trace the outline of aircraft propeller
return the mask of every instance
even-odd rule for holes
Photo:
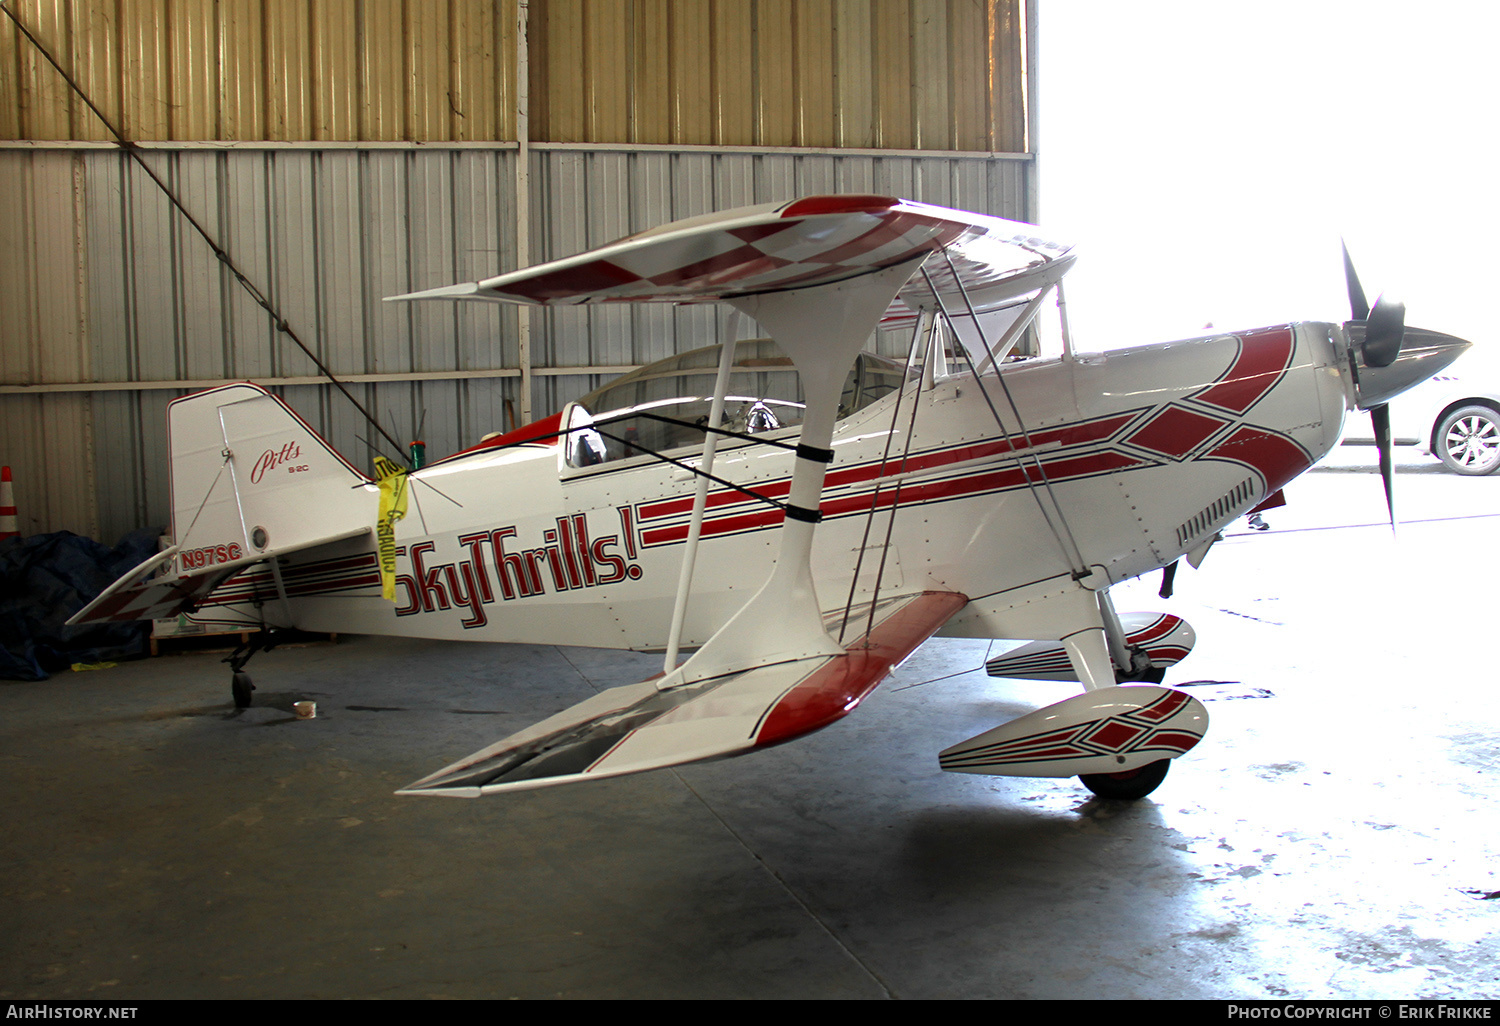
[[[1360,336],[1357,343],[1359,359],[1355,361],[1356,391],[1359,385],[1358,368],[1385,368],[1396,362],[1400,354],[1405,333],[1405,307],[1402,303],[1379,296],[1372,310],[1369,306],[1346,245],[1343,245],[1343,257],[1351,310],[1351,320],[1347,325],[1351,330],[1351,345],[1355,345],[1356,335]],[[1390,521],[1394,529],[1392,440],[1388,404],[1384,401],[1361,407],[1370,413]]]

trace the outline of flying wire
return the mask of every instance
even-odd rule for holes
[[[838,642],[842,644],[847,628],[869,538],[882,486],[879,476],[883,476],[895,435],[906,383],[916,356],[922,329],[922,319],[918,317],[908,352],[906,373],[897,389],[897,398],[892,411],[891,422],[879,467],[880,469],[868,516],[866,518],[861,542],[839,631]],[[885,553],[882,554],[871,601],[871,617],[873,618],[881,578],[883,574]],[[909,451],[912,434],[909,427],[906,444],[907,448],[902,457],[903,468]],[[923,378],[931,347],[923,355]],[[913,402],[912,421],[914,426],[917,401]],[[891,515],[893,525],[896,506],[893,500]],[[901,482],[897,481],[897,501]],[[889,545],[889,529],[886,544]]]
[[[873,633],[880,588],[888,557],[904,479],[898,476],[890,507],[890,511],[871,598],[866,631],[867,638]],[[925,379],[925,371],[932,354],[932,346],[937,340],[934,332],[929,331],[929,344],[923,356],[923,366],[918,389],[915,395],[897,473],[901,476],[905,472],[915,436],[915,422],[920,405],[920,381]],[[873,523],[876,499],[872,498],[871,513],[868,523]],[[878,496],[881,487],[877,484],[876,495]]]
[[[1061,528],[1054,521],[1054,513],[1048,511],[1029,469],[1023,467],[1023,476],[1065,559],[1070,565],[1075,578],[1081,579],[1088,575],[1088,570],[1038,454],[1032,451],[1029,458],[1035,468]],[[1027,449],[1033,449],[1029,433],[997,363],[996,376],[1016,418],[1019,431]],[[983,345],[988,351],[988,343],[982,326],[969,298],[965,287],[949,259],[949,265]],[[982,379],[970,360],[973,377],[997,425],[1003,433],[1007,431],[1003,420]],[[944,319],[952,324],[952,318],[925,267],[921,271]]]
[[[207,244],[214,255],[251,297],[271,318],[275,328],[292,340],[319,370],[393,447],[399,455],[403,449],[304,342],[271,301],[240,269],[229,255],[187,209],[175,193],[145,161],[139,146],[126,138],[94,103],[74,78],[62,67],[43,43],[34,35],[8,6],[0,5],[7,16],[101,122],[124,152],[142,169],[177,211]],[[403,454],[401,459],[411,462]]]
[[[985,668],[989,658],[989,654],[993,647],[994,642],[992,638],[987,647],[985,655],[978,666],[922,681],[889,689],[893,692],[906,690],[963,676]]]

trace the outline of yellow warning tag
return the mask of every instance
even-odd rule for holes
[[[405,517],[407,510],[407,471],[385,457],[377,456],[374,461],[375,474],[380,493],[380,502],[376,528],[383,599],[395,602],[395,583],[396,549],[394,533],[394,522]]]

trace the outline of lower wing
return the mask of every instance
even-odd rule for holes
[[[732,756],[794,739],[841,719],[864,699],[893,668],[937,631],[968,601],[963,595],[949,592],[921,592],[880,601],[867,631],[841,653],[778,662],[663,689],[653,680],[606,690],[572,708],[452,764],[402,789],[398,793],[471,797],[609,777],[702,760]]]

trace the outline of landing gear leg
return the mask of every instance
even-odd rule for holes
[[[252,703],[252,692],[256,689],[250,676],[242,670],[253,655],[259,651],[270,651],[278,642],[277,632],[270,628],[263,628],[240,645],[223,662],[229,663],[232,673],[231,691],[234,704],[237,709],[248,708]]]
[[[1146,659],[1138,668],[1126,673],[1116,668],[1115,675],[1117,683],[1144,683],[1161,684],[1164,679],[1166,668],[1154,666]],[[1139,655],[1138,650],[1132,649],[1132,655]]]
[[[1133,683],[1146,682],[1160,684],[1164,678],[1165,668],[1154,666],[1144,650],[1130,646],[1107,589],[1101,589],[1097,594],[1101,617],[1113,667],[1113,675],[1116,683]]]

